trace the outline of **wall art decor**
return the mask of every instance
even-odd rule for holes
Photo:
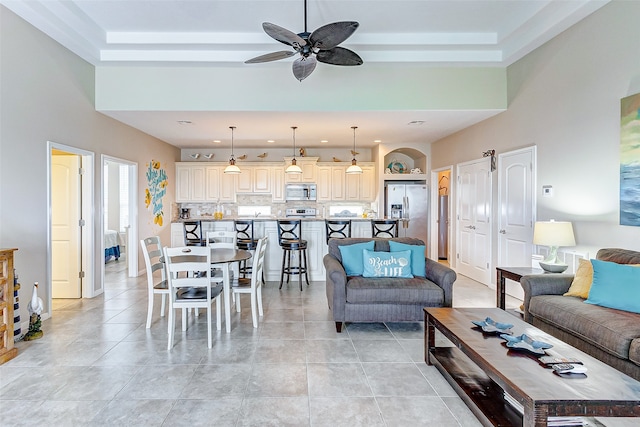
[[[640,93],[621,99],[620,166],[620,225],[640,226]]]
[[[147,166],[147,170],[146,174],[148,186],[145,190],[145,205],[148,210],[151,207],[154,224],[156,224],[161,227],[163,226],[163,198],[166,194],[167,182],[167,176],[165,170],[161,168],[161,165],[159,161],[152,160]]]

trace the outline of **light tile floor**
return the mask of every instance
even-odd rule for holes
[[[155,426],[205,425],[234,426],[480,426],[478,421],[435,368],[423,363],[423,323],[349,324],[341,334],[336,333],[327,305],[323,282],[314,282],[301,293],[295,284],[278,291],[276,283],[268,283],[264,291],[265,314],[256,330],[252,327],[248,300],[243,295],[243,312],[232,314],[232,332],[216,331],[212,350],[206,347],[206,315],[189,319],[188,331],[182,332],[177,325],[175,347],[167,352],[166,319],[159,316],[159,297],[156,302],[152,327],[146,330],[146,281],[144,276],[136,279],[125,278],[122,261],[108,265],[110,272],[104,295],[93,299],[75,300],[55,300],[53,317],[43,323],[44,337],[36,342],[18,342],[19,356],[0,367],[0,402],[3,426],[33,425],[70,426],[126,425]],[[495,306],[495,291],[460,275],[454,289],[454,306]],[[508,308],[519,306],[519,301],[508,297]]]

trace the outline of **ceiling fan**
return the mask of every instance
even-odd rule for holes
[[[352,35],[360,24],[354,21],[344,21],[331,23],[323,26],[310,33],[307,30],[307,1],[304,0],[304,32],[297,34],[277,25],[267,22],[262,23],[264,31],[274,39],[282,43],[293,47],[295,51],[279,51],[266,54],[244,61],[248,64],[274,61],[287,58],[299,53],[300,57],[294,61],[292,67],[294,76],[301,81],[310,75],[316,67],[318,61],[329,64],[344,66],[354,66],[363,64],[362,59],[354,51],[337,46]]]

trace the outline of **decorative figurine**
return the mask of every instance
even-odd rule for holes
[[[300,157],[305,157],[306,153],[306,152],[305,148],[300,147],[302,148],[299,149],[299,153]]]
[[[27,341],[39,339],[43,336],[43,332],[41,329],[41,314],[43,310],[43,300],[38,295],[38,282],[35,282],[31,299],[27,306],[30,316],[28,332],[24,336],[23,340]]]

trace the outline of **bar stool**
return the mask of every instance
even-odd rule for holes
[[[372,233],[372,237],[391,238],[398,237],[398,220],[392,219],[371,219]]]
[[[325,220],[326,236],[326,243],[328,244],[330,238],[346,238],[351,237],[351,220]]]
[[[204,235],[202,232],[202,226],[201,221],[186,221],[183,223],[185,246],[206,246]]]
[[[280,284],[280,290],[282,287],[285,273],[287,276],[287,283],[289,283],[291,274],[298,274],[300,290],[302,291],[302,274],[304,274],[306,283],[309,287],[307,268],[308,264],[307,259],[307,241],[301,239],[301,220],[278,220],[278,237],[279,243],[283,251],[282,266]],[[298,257],[298,266],[291,266],[291,255],[293,251],[297,252]]]
[[[237,248],[240,249],[249,251],[254,253],[257,247],[258,240],[254,238],[254,220],[235,220],[234,225],[237,235]],[[247,264],[247,260],[240,262],[239,271],[243,278],[252,273],[252,268],[251,264]],[[264,276],[263,281],[264,283]]]

